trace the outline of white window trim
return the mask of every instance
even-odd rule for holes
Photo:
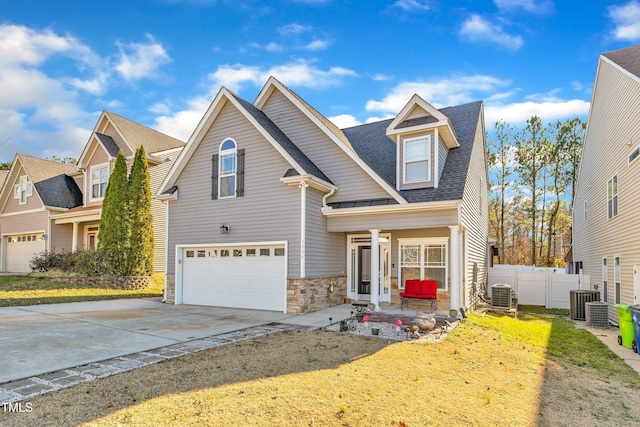
[[[404,283],[402,283],[402,245],[412,245],[421,244],[421,255],[424,250],[424,245],[445,245],[445,287],[437,289],[441,291],[449,291],[449,262],[450,258],[449,253],[449,237],[427,237],[425,238],[398,238],[398,273],[397,271],[398,279],[398,289],[404,289]],[[420,266],[420,277],[423,279],[425,264],[423,259]]]
[[[605,255],[602,258],[602,276],[603,288],[601,292],[601,300],[604,302],[608,303],[608,291],[609,287],[608,274],[608,259]]]
[[[614,255],[614,304],[620,304],[621,302],[621,256],[619,255]]]
[[[616,172],[607,182],[606,192],[607,208],[607,215],[608,221],[618,216],[619,212],[619,200],[618,196],[619,192],[619,182],[618,175]],[[615,195],[613,195],[613,189],[611,198],[609,196],[609,184],[611,183],[613,188],[613,182],[614,178],[616,181],[616,190]],[[615,199],[616,205],[616,211],[614,215],[613,207],[613,200]],[[611,201],[612,203],[611,215],[609,215],[609,201]]]
[[[406,138],[402,140],[403,146],[403,156],[402,160],[403,164],[403,184],[411,184],[431,181],[431,165],[432,167],[431,150],[432,140],[431,135],[422,135],[417,137]],[[408,142],[409,142],[426,139],[427,147],[427,154],[425,158],[418,160],[414,160],[410,162],[407,162],[407,151],[406,147]],[[427,176],[426,180],[422,180],[410,181],[407,180],[407,163],[421,162],[426,160],[427,164]]]
[[[109,180],[111,171],[110,172],[109,162],[106,163],[98,164],[90,166],[89,170],[88,179],[89,185],[88,192],[90,201],[102,201],[105,197],[101,197],[93,198],[93,173],[94,169],[98,169],[107,168],[107,181],[104,185],[108,185]]]
[[[237,159],[238,145],[234,138],[224,138],[224,140],[220,143],[218,153],[218,199],[224,199],[233,198],[237,197],[237,174],[238,170]],[[224,196],[224,198],[221,194],[222,179],[223,177],[222,173],[222,168],[223,162],[222,161],[223,155],[231,154],[232,152],[235,157],[235,171],[233,175],[234,183],[234,190],[232,195]],[[222,150],[222,147],[226,141],[231,141],[235,144],[233,149]],[[225,177],[232,176],[230,175],[226,175]]]

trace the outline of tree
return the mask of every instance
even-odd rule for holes
[[[67,157],[61,158],[55,155],[51,156],[45,158],[48,160],[75,166],[77,163],[77,159],[71,157]]]
[[[534,266],[537,261],[536,253],[537,245],[537,223],[539,198],[541,194],[540,180],[549,157],[548,156],[549,147],[548,132],[547,128],[543,126],[540,117],[534,116],[527,120],[525,128],[515,137],[516,155],[517,164],[515,169],[519,173],[521,188],[518,190],[523,194],[528,196],[530,201],[527,207],[527,212],[531,222],[531,261]]]
[[[12,162],[5,162],[7,163],[0,162],[0,170],[10,170],[12,165]]]
[[[129,207],[129,186],[127,178],[127,167],[124,152],[120,150],[116,158],[114,169],[109,179],[103,202],[99,234],[98,250],[106,253],[111,261],[113,273],[120,275],[129,275],[127,270],[129,265],[127,257],[128,251],[130,223]]]
[[[511,186],[512,156],[510,141],[513,140],[513,134],[515,129],[503,121],[500,121],[495,124],[496,139],[490,141],[488,149],[488,157],[489,167],[495,170],[496,174],[496,179],[491,181],[491,186],[496,188],[497,192],[497,202],[489,204],[491,210],[496,209],[496,225],[497,237],[499,248],[499,262],[504,263],[506,258],[505,253],[505,216],[509,208],[507,197],[510,186]]]
[[[153,270],[153,253],[154,245],[151,206],[151,200],[150,179],[145,151],[142,145],[136,152],[129,179],[130,198],[129,203],[130,220],[131,220],[129,240],[129,248],[130,254],[129,258],[131,273],[133,275],[150,275]]]

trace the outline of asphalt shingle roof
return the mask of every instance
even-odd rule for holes
[[[95,132],[95,134],[105,148],[109,155],[116,158],[119,151],[119,148],[115,142],[110,136]]]
[[[327,182],[332,183],[328,177],[285,135],[264,113],[252,104],[246,101],[234,94],[235,98],[248,113],[272,136],[275,141],[279,143],[296,162],[308,173]]]
[[[64,174],[63,174],[35,183],[34,185],[39,195],[45,206],[64,208],[70,209],[82,205],[83,201],[83,196],[81,191],[77,185],[74,179]]]
[[[640,44],[633,46],[605,53],[603,55],[637,77],[640,77]]]
[[[462,199],[472,149],[482,106],[482,100],[472,103],[440,109],[440,112],[449,118],[458,138],[460,146],[449,150],[446,162],[440,179],[438,188],[430,188],[407,190],[401,190],[400,194],[410,203],[439,201],[458,200]],[[343,129],[343,131],[360,157],[378,174],[388,183],[395,188],[396,184],[396,145],[386,135],[386,129],[393,119]]]
[[[105,111],[109,118],[118,129],[128,144],[131,145],[134,151],[142,145],[144,145],[145,151],[148,154],[159,152],[175,148],[183,147],[185,143],[179,140],[118,115],[112,112]]]

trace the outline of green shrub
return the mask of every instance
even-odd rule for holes
[[[29,262],[29,265],[32,270],[38,272],[45,272],[53,270],[58,270],[64,272],[73,272],[75,265],[75,254],[73,253],[64,251],[59,253],[55,252],[44,251],[34,256]]]
[[[112,276],[119,275],[118,269],[110,255],[102,251],[88,250],[75,252],[75,271],[78,275],[90,277],[101,276]]]

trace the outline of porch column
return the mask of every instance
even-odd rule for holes
[[[72,252],[76,252],[77,251],[78,239],[78,225],[77,221],[72,223],[73,228],[72,235]]]
[[[300,212],[301,222],[300,227],[301,231],[300,252],[300,277],[305,279],[306,275],[306,212],[307,188],[310,186],[304,181],[300,181],[299,187],[301,190],[301,214]]]
[[[369,230],[371,233],[371,256],[370,297],[370,301],[374,306],[374,311],[380,311],[379,302],[379,278],[380,274],[379,269],[379,237],[380,229]]]
[[[449,260],[450,282],[450,309],[456,311],[457,317],[460,308],[461,296],[460,264],[460,239],[459,226],[449,226],[450,230],[450,255]]]

